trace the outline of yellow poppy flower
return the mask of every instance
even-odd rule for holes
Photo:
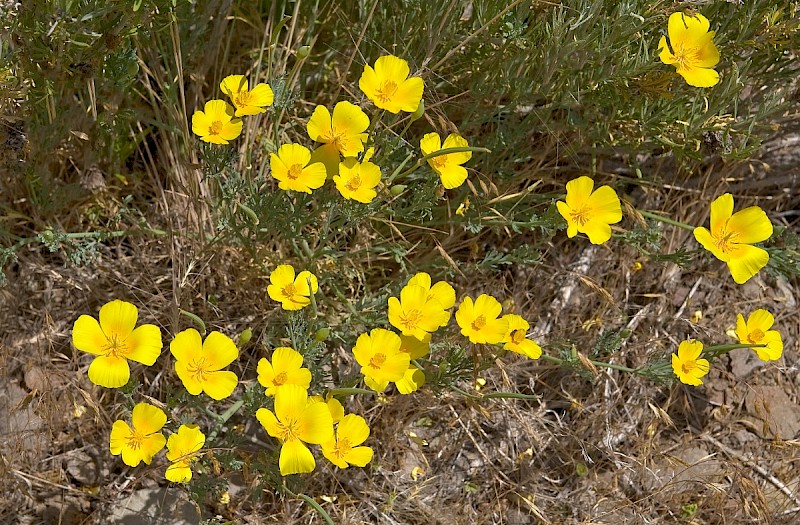
[[[199,429],[198,425],[186,425],[182,424],[179,428],[177,433],[170,435],[167,441],[167,451],[166,456],[168,460],[172,462],[166,469],[165,476],[167,480],[178,483],[185,483],[191,480],[192,476],[191,463],[195,461],[199,458],[198,452],[202,449],[205,443],[205,436]]]
[[[568,224],[567,234],[570,239],[579,233],[585,233],[593,244],[603,244],[611,238],[611,225],[622,220],[622,214],[620,201],[615,191],[607,185],[602,186],[593,191],[594,182],[590,177],[582,176],[567,183],[566,188],[567,192],[565,202],[559,200],[556,204],[559,212]]]
[[[332,177],[337,189],[344,198],[357,201],[363,203],[370,203],[377,195],[376,188],[380,182],[381,178],[381,172],[378,166],[370,162],[358,162],[356,158],[347,158],[339,164],[339,174]]]
[[[166,439],[160,431],[166,422],[167,418],[164,412],[157,407],[146,403],[139,403],[134,408],[131,415],[131,426],[121,420],[114,421],[110,436],[110,451],[112,455],[121,455],[124,463],[129,466],[135,467],[142,461],[149,465],[154,457],[165,445]]]
[[[370,430],[364,418],[355,414],[348,414],[338,424],[334,439],[322,444],[322,452],[327,459],[340,468],[346,468],[350,465],[365,467],[373,458],[373,451],[370,447],[360,446],[370,435]]]
[[[734,202],[731,194],[726,193],[711,202],[710,217],[710,231],[703,227],[694,228],[694,235],[697,241],[717,258],[727,264],[735,282],[741,285],[750,279],[768,263],[769,258],[768,251],[751,245],[766,240],[773,234],[773,226],[763,210],[757,206],[749,207],[733,214]]]
[[[269,435],[282,441],[279,462],[281,475],[313,472],[315,465],[314,456],[304,443],[319,444],[326,443],[334,438],[332,415],[325,403],[309,403],[306,389],[297,385],[287,385],[276,392],[275,399],[275,413],[265,408],[259,408],[255,415]]]
[[[330,144],[338,153],[345,157],[354,157],[364,151],[364,143],[367,139],[366,131],[370,123],[368,116],[357,106],[347,101],[341,101],[335,105],[332,115],[326,107],[321,105],[317,105],[307,124],[307,131],[312,140],[326,144]]]
[[[230,396],[238,383],[238,379],[235,373],[222,370],[236,359],[239,353],[235,344],[230,338],[218,331],[211,332],[204,341],[197,330],[190,328],[177,334],[170,345],[170,351],[176,360],[175,369],[186,389],[191,395],[199,395],[202,391],[215,400],[220,400]]]
[[[274,94],[270,86],[265,83],[259,83],[251,90],[248,89],[248,80],[242,75],[229,75],[220,83],[220,88],[231,100],[236,109],[235,116],[254,115],[266,112],[265,107],[271,106],[274,100]]]
[[[308,397],[308,403],[325,403],[329,410],[334,424],[339,422],[344,416],[344,408],[340,401],[334,397],[330,397],[324,398],[318,395]]]
[[[451,153],[437,156],[426,160],[432,169],[440,176],[442,184],[446,189],[452,189],[461,186],[467,178],[467,169],[460,165],[471,159],[472,153],[468,151],[459,153]],[[442,145],[440,137],[437,133],[428,133],[420,140],[420,148],[424,156],[442,149],[461,147],[468,147],[467,141],[458,134],[450,134]]]
[[[399,393],[405,395],[412,393],[424,385],[426,381],[426,377],[423,371],[419,369],[414,365],[410,365],[406,371],[403,378],[401,380],[394,382]]]
[[[427,333],[421,340],[413,336],[400,335],[401,344],[400,351],[408,353],[411,360],[419,359],[429,354],[430,352],[431,334]]]
[[[537,343],[527,338],[526,335],[530,327],[529,323],[519,315],[512,314],[508,314],[502,317],[508,321],[508,328],[504,340],[504,349],[523,355],[532,359],[538,359],[542,354],[542,349]]]
[[[323,185],[327,176],[325,166],[319,162],[311,163],[311,152],[303,146],[298,144],[284,144],[278,150],[277,154],[270,153],[270,167],[272,177],[279,181],[279,189],[310,193]]]
[[[404,111],[411,113],[415,112],[420,105],[424,87],[423,79],[416,77],[408,78],[410,73],[408,62],[392,55],[379,57],[376,61],[374,69],[367,64],[359,81],[359,87],[372,102],[379,108],[384,109],[394,114]]]
[[[89,315],[82,315],[73,323],[72,342],[76,349],[98,356],[92,362],[88,371],[88,377],[93,384],[110,388],[117,388],[126,384],[130,377],[129,359],[149,366],[153,365],[160,354],[163,345],[159,328],[151,324],[145,324],[135,328],[138,317],[138,310],[135,305],[118,299],[105,304],[100,310],[99,321]]]
[[[783,351],[783,343],[781,335],[777,330],[770,330],[774,323],[774,318],[772,314],[766,310],[759,309],[750,314],[746,322],[742,314],[737,314],[737,324],[735,332],[741,344],[763,344],[767,346],[763,347],[753,347],[759,358],[764,361],[779,360]]]
[[[361,334],[357,340],[352,352],[361,368],[361,373],[379,383],[401,380],[409,366],[410,360],[409,354],[400,350],[401,342],[399,335],[385,329],[375,328],[368,334]]]
[[[697,87],[710,87],[716,85],[719,81],[719,75],[713,68],[720,60],[719,52],[713,42],[715,31],[709,31],[710,23],[702,14],[689,15],[679,12],[671,14],[668,23],[668,37],[662,36],[659,42],[660,58],[663,63],[674,65],[677,71],[689,85]]]
[[[234,118],[234,108],[222,100],[212,100],[205,103],[204,111],[196,110],[192,117],[192,130],[196,135],[200,136],[203,141],[216,144],[227,144],[241,134],[243,125],[241,119]]]
[[[508,330],[508,320],[498,318],[502,310],[502,306],[498,300],[491,296],[482,293],[473,303],[472,298],[468,296],[463,300],[456,313],[456,320],[461,329],[461,333],[473,343],[480,344],[494,344],[502,342]]]
[[[700,358],[703,348],[703,344],[695,340],[691,339],[680,343],[677,354],[672,354],[672,365],[674,373],[682,383],[694,386],[698,386],[702,384],[701,377],[705,376],[709,371],[709,364],[708,360]]]
[[[295,269],[290,265],[279,265],[270,275],[270,284],[267,289],[269,297],[281,303],[284,310],[299,310],[310,304],[310,295],[318,293],[318,281],[315,275],[308,271],[301,271],[295,279]]]
[[[456,296],[455,291],[451,285],[445,281],[440,281],[432,285],[432,280],[430,274],[423,272],[419,272],[408,281],[407,285],[415,285],[422,286],[427,292],[427,300],[437,300],[445,310],[452,308],[455,304],[456,300]]]
[[[401,290],[400,299],[391,296],[388,300],[388,319],[391,324],[402,331],[403,335],[413,336],[421,340],[430,333],[435,331],[440,327],[446,325],[449,320],[450,315],[436,299],[428,299],[429,290],[417,285],[407,285]]]
[[[267,396],[274,396],[277,390],[287,385],[293,384],[308,389],[312,378],[310,370],[302,367],[303,357],[300,353],[289,347],[278,347],[273,353],[271,362],[264,358],[260,359],[257,366],[258,382],[265,387]]]

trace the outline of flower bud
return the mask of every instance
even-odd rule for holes
[[[412,122],[417,120],[423,116],[425,110],[425,106],[424,99],[421,99],[419,104],[417,108],[410,116]]]
[[[300,59],[304,59],[308,57],[309,56],[311,47],[307,45],[305,45],[300,47],[297,51],[297,58]]]
[[[399,184],[397,185],[393,185],[390,189],[390,194],[393,196],[397,196],[404,192],[407,187],[406,185]]]
[[[329,336],[330,334],[330,329],[329,327],[325,327],[319,329],[315,332],[314,339],[319,342],[325,341]]]
[[[252,337],[252,329],[248,327],[243,331],[241,333],[238,338],[237,347],[241,348],[249,343]]]

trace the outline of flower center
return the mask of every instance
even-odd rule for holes
[[[112,334],[111,337],[107,336],[107,344],[103,348],[106,357],[124,357],[131,351],[123,338],[122,340],[117,334]]]
[[[417,309],[413,309],[405,313],[400,316],[400,323],[408,329],[411,330],[416,328],[418,324],[422,319],[422,312]]]
[[[389,80],[387,80],[382,83],[380,87],[377,91],[377,97],[381,102],[385,103],[389,102],[396,92],[398,87],[396,83]]]
[[[763,331],[757,328],[749,333],[747,338],[750,343],[755,344],[760,344],[762,341],[765,335]]]
[[[682,370],[684,374],[688,374],[690,373],[697,368],[697,363],[694,361],[686,361],[688,362],[683,362],[681,365]]]
[[[206,364],[205,358],[201,357],[201,358],[192,360],[190,364],[187,366],[187,370],[195,381],[202,382],[206,381],[206,375],[210,372],[207,368],[209,364]]]
[[[352,448],[351,444],[350,444],[348,439],[344,438],[339,438],[334,449],[334,455],[342,459],[346,453],[347,454]]]
[[[731,252],[733,249],[734,240],[736,236],[734,232],[727,232],[723,229],[719,236],[714,238],[714,245],[721,251],[726,254]]]
[[[447,157],[450,156],[447,154],[443,154],[445,155],[440,155],[432,158],[431,161],[436,168],[444,168],[448,163]]]
[[[297,290],[294,284],[290,283],[285,286],[285,287],[281,289],[281,293],[286,297],[291,299],[292,298],[296,295],[297,295]]]
[[[298,431],[299,423],[297,420],[291,419],[286,422],[287,423],[279,422],[278,426],[280,430],[278,438],[283,442],[292,441],[298,439],[296,435]]]
[[[382,353],[377,353],[371,358],[368,366],[379,370],[386,360],[386,355]]]
[[[248,91],[245,91],[238,93],[234,99],[234,104],[238,109],[245,106],[250,105],[251,93]]]
[[[134,429],[131,435],[127,437],[127,448],[134,450],[138,450],[141,446],[144,439],[144,436],[138,432]]]
[[[585,206],[577,210],[570,211],[570,216],[573,222],[577,223],[580,226],[584,226],[589,220],[590,209]]]
[[[345,148],[347,140],[345,132],[337,132],[335,127],[331,126],[331,130],[329,138],[329,143],[333,145],[341,153]]]
[[[677,70],[683,70],[691,68],[697,63],[700,49],[693,47],[685,47],[682,45],[676,47],[674,56],[677,61]]]
[[[273,381],[272,381],[275,386],[280,386],[284,384],[287,380],[287,373],[285,372],[280,372],[279,374],[274,377]]]
[[[480,331],[486,324],[486,319],[484,315],[479,315],[471,324],[472,329],[476,331]]]
[[[358,190],[361,186],[361,180],[359,176],[355,175],[347,182],[346,187],[349,191],[354,192]]]
[[[289,180],[290,179],[295,180],[299,178],[302,173],[303,167],[301,164],[294,164],[289,168],[288,173]]]
[[[525,339],[526,332],[524,330],[520,329],[512,331],[511,335],[511,339],[514,344],[521,344]]]
[[[223,122],[218,120],[212,122],[209,128],[209,135],[218,135],[221,133],[223,126]]]

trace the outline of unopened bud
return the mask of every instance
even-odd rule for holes
[[[300,47],[297,51],[297,58],[300,59],[304,59],[308,57],[310,53],[311,47],[307,45],[305,45]]]
[[[330,329],[329,327],[325,327],[317,330],[314,335],[314,339],[319,342],[325,341],[329,336],[330,334]]]
[[[412,122],[417,120],[423,116],[425,110],[425,106],[424,99],[421,99],[419,104],[416,110],[412,113],[410,117]]]
[[[397,185],[393,185],[390,189],[390,194],[393,196],[397,196],[404,192],[407,187],[406,185],[399,184]]]
[[[238,340],[237,347],[241,348],[249,343],[252,337],[252,329],[248,327],[239,335]]]

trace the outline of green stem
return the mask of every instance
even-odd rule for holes
[[[656,214],[647,211],[637,210],[638,213],[644,217],[667,224],[682,228],[689,231],[694,231],[695,227],[689,225],[685,223],[678,221]]]
[[[768,346],[765,344],[745,344],[734,343],[730,344],[727,344],[711,346],[704,348],[702,355],[705,357],[715,358],[725,354],[733,350],[741,348],[762,348]]]
[[[244,405],[244,400],[239,400],[230,407],[218,418],[217,423],[214,429],[211,433],[208,438],[208,442],[212,442],[216,437],[224,424]]]
[[[320,514],[321,517],[325,520],[328,525],[336,525],[328,513],[315,501],[311,497],[304,494],[297,494],[293,492],[287,487],[283,485],[283,490],[290,495],[294,497],[298,497],[304,501],[316,511]]]

